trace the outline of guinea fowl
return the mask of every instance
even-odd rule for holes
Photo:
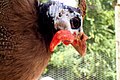
[[[0,3],[0,80],[38,80],[38,79],[46,67],[54,49],[54,47],[58,45],[58,43],[63,42],[65,45],[72,44],[76,49],[82,56],[85,55],[86,47],[85,43],[88,37],[84,34],[82,26],[83,19],[86,5],[84,0],[81,0],[80,3],[83,6],[79,5],[81,9],[68,6],[56,1],[52,1],[45,3],[40,3],[39,4],[37,0],[1,0]]]

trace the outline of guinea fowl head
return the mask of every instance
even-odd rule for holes
[[[39,25],[41,25],[43,26],[38,29],[41,31],[38,31],[42,33],[40,34],[43,34],[44,39],[46,43],[47,48],[50,47],[50,51],[53,52],[55,47],[61,42],[62,42],[66,45],[71,44],[82,56],[85,55],[86,49],[86,40],[89,38],[84,34],[83,29],[83,9],[82,11],[79,7],[77,8],[66,5],[65,4],[58,1],[49,1],[49,2],[41,4],[39,4],[39,14],[38,12],[39,16]]]

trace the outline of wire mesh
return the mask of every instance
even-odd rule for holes
[[[52,65],[48,65],[47,69],[49,70],[44,74],[43,73],[43,77],[47,76],[51,77],[55,80],[114,80],[112,78],[110,79],[111,78],[108,79],[103,76],[105,76],[107,72],[108,71],[105,71],[107,67],[107,64],[104,63],[102,59],[103,58],[98,57],[100,56],[95,56],[94,58],[94,62],[90,64],[92,64],[96,65],[92,68],[94,68],[94,72],[93,72],[86,74],[86,72],[82,71],[80,71],[78,75],[73,72],[71,68],[71,66],[66,67],[68,68],[64,67],[59,67],[59,68]],[[79,67],[81,67],[84,68],[82,67],[87,68],[90,66],[86,66],[86,61],[83,59],[82,63],[79,65],[77,66]],[[102,56],[107,59],[109,57],[106,56]],[[90,74],[90,76],[87,75]],[[100,65],[99,67],[97,66]],[[102,73],[105,72],[106,72],[106,73]]]

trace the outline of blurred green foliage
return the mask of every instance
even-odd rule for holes
[[[82,73],[84,73],[84,77],[85,75],[87,79],[90,80],[90,77],[94,77],[95,79],[96,80],[116,80],[116,76],[115,55],[116,57],[115,50],[115,35],[114,18],[114,6],[113,4],[114,0],[86,0],[87,2],[87,7],[86,16],[84,20],[84,32],[89,36],[89,40],[87,42],[87,52],[85,56],[86,57],[80,57],[80,56],[72,46],[65,46],[61,44],[57,47],[53,55],[49,64],[50,65],[51,65],[58,68],[62,67],[69,68],[67,67],[71,68],[70,70],[77,76],[81,77],[83,76]],[[102,78],[102,79],[100,78],[101,76]]]

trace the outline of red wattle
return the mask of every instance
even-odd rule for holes
[[[71,33],[70,31],[66,30],[61,30],[55,33],[57,34],[54,35],[52,40],[50,44],[50,51],[53,52],[55,47],[61,42],[62,42],[66,45],[70,44],[74,41],[74,37]]]

